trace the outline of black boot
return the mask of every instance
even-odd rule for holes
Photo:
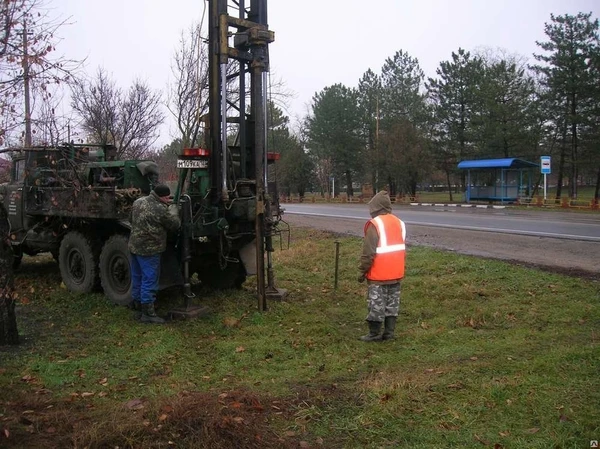
[[[360,337],[360,340],[363,341],[367,342],[380,341],[381,337],[380,333],[382,322],[368,321],[367,322],[369,326],[369,334]]]
[[[128,308],[134,311],[134,319],[139,321],[141,317],[142,313],[142,305],[140,301],[138,300],[131,300],[129,304],[128,303]]]
[[[397,318],[396,316],[386,316],[385,319],[385,324],[384,331],[382,336],[382,340],[390,340],[395,338],[394,336],[394,332],[396,324]]]
[[[154,309],[154,303],[148,303],[146,304],[142,304],[142,312],[140,322],[147,323],[160,324],[164,324],[165,320],[157,315]]]

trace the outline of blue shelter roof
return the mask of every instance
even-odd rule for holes
[[[461,161],[458,165],[458,169],[473,169],[480,168],[478,169],[493,168],[521,168],[538,167],[538,164],[515,158],[502,158],[498,159],[491,159],[473,160]]]

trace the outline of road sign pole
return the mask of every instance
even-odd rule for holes
[[[549,156],[541,156],[540,158],[540,162],[541,172],[544,176],[544,200],[546,200],[547,196],[547,175],[551,173],[551,157]]]

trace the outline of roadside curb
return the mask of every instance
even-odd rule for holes
[[[410,206],[424,206],[447,207],[471,208],[497,209],[503,209],[507,206],[493,205],[486,205],[464,204],[430,203],[412,203],[411,201]]]

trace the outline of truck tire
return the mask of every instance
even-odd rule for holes
[[[99,286],[98,265],[98,251],[92,239],[80,232],[72,231],[67,234],[63,239],[60,246],[58,262],[63,282],[68,290],[79,293],[89,293],[95,290]]]
[[[101,285],[105,294],[114,304],[121,305],[128,305],[131,300],[130,292],[131,288],[131,280],[129,260],[128,240],[127,236],[121,234],[117,234],[112,236],[107,240],[102,249],[100,254],[99,265]]]

